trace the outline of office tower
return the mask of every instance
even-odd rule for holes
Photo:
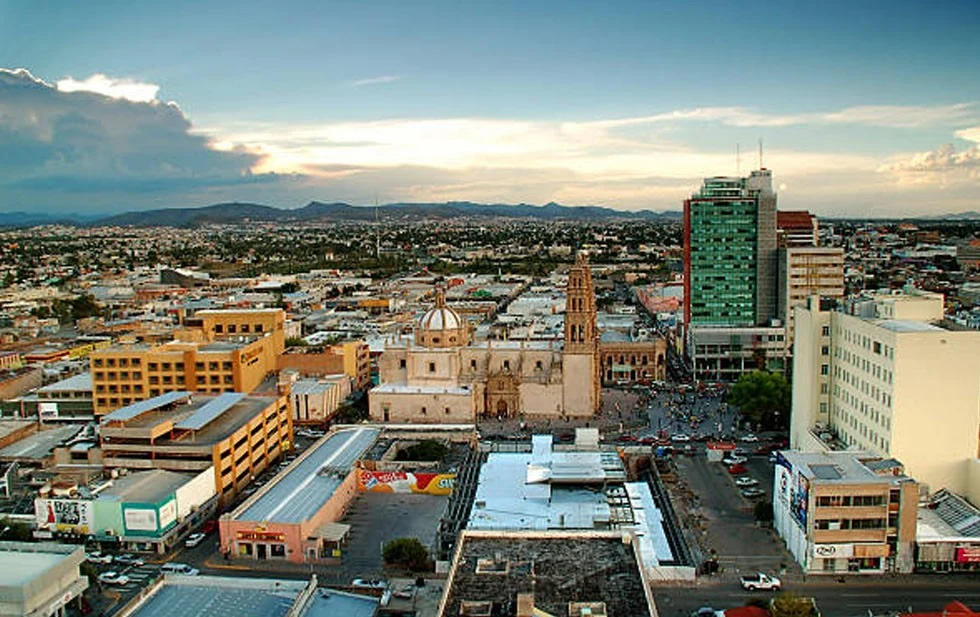
[[[779,279],[778,314],[784,318],[786,329],[786,343],[788,349],[792,349],[795,328],[793,307],[807,304],[808,298],[815,295],[827,300],[840,301],[844,295],[843,275],[844,263],[844,250],[840,248],[802,245],[779,247]]]

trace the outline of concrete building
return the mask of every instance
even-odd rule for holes
[[[980,569],[980,509],[974,506],[964,499],[946,490],[940,490],[919,507],[916,536],[916,570],[924,572],[940,572],[973,571]]]
[[[304,378],[292,382],[289,389],[290,406],[292,410],[294,424],[323,424],[330,421],[351,394],[353,380],[347,375],[339,375],[327,375],[316,379]]]
[[[617,615],[636,617],[654,617],[658,614],[649,580],[643,570],[633,541],[635,536],[611,532],[523,533],[467,530],[461,533],[437,615],[441,617],[512,615],[527,617],[550,615],[571,617]]]
[[[353,390],[365,393],[371,386],[370,348],[364,341],[359,340],[330,345],[318,351],[303,347],[292,348],[278,358],[277,367],[279,371],[290,369],[298,371],[305,376],[323,376],[343,374],[349,376],[353,381]]]
[[[184,474],[157,469],[126,474],[104,484],[97,495],[65,497],[46,496],[35,499],[35,525],[37,537],[67,539],[90,538],[103,546],[128,551],[165,553],[179,543],[180,539],[216,511],[217,503],[212,468],[196,474]]]
[[[214,487],[222,503],[226,504],[267,467],[293,446],[293,426],[287,398],[250,396],[240,393],[226,393],[215,397],[195,395],[189,392],[172,392],[122,408],[102,417],[100,429],[101,447],[105,465],[110,468],[143,469],[164,469],[174,471],[199,472],[213,467]]]
[[[119,345],[96,351],[90,356],[96,415],[101,415],[120,407],[168,392],[192,390],[203,393],[218,394],[224,392],[253,392],[268,374],[276,371],[278,357],[285,348],[283,328],[284,313],[281,309],[240,311],[202,310],[186,321],[187,329],[178,332],[175,340],[159,345],[137,344]]]
[[[602,383],[606,385],[618,385],[642,383],[666,379],[666,343],[663,338],[656,337],[651,340],[632,340],[622,335],[603,331],[600,340],[600,363],[602,370]]]
[[[84,550],[81,546],[40,543],[0,542],[0,617],[64,617],[67,607],[80,601],[80,597],[88,585],[88,578],[81,574],[80,567],[84,560]]]
[[[3,410],[17,416],[37,418],[43,422],[74,421],[94,420],[93,401],[93,387],[90,372],[86,372],[43,386],[32,392],[2,404]]]
[[[568,277],[567,296],[563,343],[528,341],[494,341],[472,342],[470,325],[447,305],[443,290],[437,289],[435,306],[423,315],[415,329],[414,339],[402,339],[387,345],[379,363],[381,384],[371,390],[369,402],[371,419],[378,422],[472,423],[476,417],[516,417],[522,414],[559,418],[567,416],[592,417],[600,407],[600,349],[591,271],[584,254],[580,254]]]
[[[809,297],[816,296],[827,299],[840,300],[844,297],[844,252],[842,248],[807,246],[790,246],[779,248],[779,279],[778,314],[784,318],[786,331],[785,340],[787,348],[791,351],[795,334],[794,307],[805,305]]]
[[[338,617],[373,617],[378,612],[379,598],[319,588],[315,574],[309,581],[202,576],[188,577],[174,576],[160,577],[144,592],[117,613],[121,617],[170,617],[177,614],[183,617]]]
[[[774,527],[804,571],[813,574],[849,572],[854,573],[911,572],[913,568],[919,485],[905,475],[901,463],[892,459],[881,459],[857,452],[813,453],[786,451],[777,453],[773,491]]]
[[[943,296],[909,289],[905,292],[880,293],[850,301],[839,311],[822,311],[814,298],[807,307],[796,307],[796,341],[794,355],[792,416],[790,446],[807,452],[827,452],[840,449],[855,449],[902,460],[909,473],[932,492],[945,488],[974,500],[980,499],[980,476],[977,459],[980,424],[980,331],[952,331],[941,327]]]
[[[381,431],[376,428],[358,427],[333,431],[318,442],[269,483],[229,514],[222,515],[219,520],[221,550],[232,559],[275,560],[299,563],[336,559],[340,554],[349,527],[338,522],[357,492],[358,474],[354,464],[375,442]]]
[[[777,243],[779,247],[815,247],[818,243],[818,218],[807,211],[779,211],[776,218],[777,230]]]

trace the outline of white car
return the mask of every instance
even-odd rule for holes
[[[114,571],[108,571],[99,575],[98,580],[104,584],[119,585],[123,586],[129,583],[129,577],[124,574],[118,573]]]
[[[675,442],[689,442],[690,438],[688,435],[681,433],[671,436],[671,440]]]
[[[386,581],[375,579],[365,579],[357,578],[352,581],[351,586],[361,588],[387,589],[388,585]]]
[[[759,441],[759,439],[755,434],[749,433],[742,437],[741,441],[745,442],[754,443]]]
[[[755,479],[748,476],[740,476],[735,481],[735,485],[741,488],[745,488],[759,485],[759,481]]]
[[[723,464],[729,466],[737,464],[743,464],[747,462],[747,460],[745,457],[737,456],[731,455],[733,456],[727,456],[722,459]]]
[[[113,556],[110,554],[104,554],[100,552],[93,552],[91,553],[87,553],[85,558],[87,562],[95,564],[110,564],[113,560]]]
[[[164,564],[161,568],[161,572],[165,574],[175,574],[187,576],[196,576],[200,573],[198,569],[182,563],[174,563],[172,562]]]
[[[185,541],[185,547],[192,548],[198,546],[206,538],[206,534],[202,533],[194,533],[187,537]]]
[[[749,591],[760,590],[766,590],[779,591],[781,588],[781,581],[777,577],[764,574],[760,572],[755,574],[744,576],[740,579],[742,588]]]

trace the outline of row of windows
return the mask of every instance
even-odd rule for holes
[[[223,334],[227,330],[227,334],[244,333],[248,333],[252,332],[259,333],[264,332],[264,325],[260,323],[258,324],[243,324],[239,325],[233,324],[228,324],[226,329],[223,324],[214,324],[214,330],[216,333]]]
[[[104,359],[100,357],[95,357],[93,360],[93,365],[98,368],[100,368],[104,366],[112,368],[117,366],[125,368],[130,366],[137,367],[141,366],[141,359],[137,357],[131,358],[119,358],[109,357]]]
[[[841,519],[837,520],[829,519],[819,519],[814,522],[815,529],[822,530],[854,530],[885,529],[887,521],[883,518],[872,518],[868,519]]]
[[[882,495],[869,495],[847,496],[833,495],[835,496],[819,496],[817,499],[817,506],[822,507],[857,507],[880,506],[885,504],[885,497]]]

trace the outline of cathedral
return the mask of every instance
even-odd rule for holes
[[[388,345],[379,361],[380,384],[369,392],[370,414],[372,421],[398,423],[473,423],[479,418],[532,416],[560,418],[593,416],[600,408],[600,352],[595,300],[591,272],[584,254],[580,254],[569,273],[563,343],[516,341],[474,341],[470,325],[446,304],[444,289],[436,288],[434,306],[418,320],[414,336]]]

